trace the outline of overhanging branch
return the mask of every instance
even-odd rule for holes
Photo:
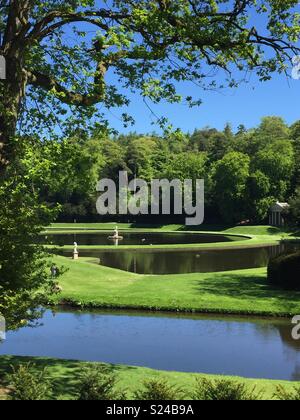
[[[82,106],[92,106],[104,100],[105,94],[105,88],[104,81],[96,83],[92,92],[87,94],[82,94],[69,90],[60,83],[53,77],[35,71],[33,72],[27,72],[28,83],[36,87],[39,87],[43,89],[48,92],[53,91],[56,96],[64,103],[69,105]]]
[[[67,13],[57,10],[52,12],[47,15],[33,26],[32,30],[28,33],[27,38],[29,40],[37,39],[41,39],[55,31],[57,29],[63,26],[71,23],[80,22],[87,22],[95,25],[103,29],[107,30],[109,27],[104,21],[100,21],[100,19],[112,19],[110,20],[130,18],[128,17],[130,16],[122,13],[113,12],[105,9],[101,9],[97,11],[88,11],[76,13]]]

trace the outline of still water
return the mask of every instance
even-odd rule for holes
[[[73,312],[66,310],[61,310],[54,315],[50,310],[45,313],[42,326],[35,328],[25,328],[17,332],[8,333],[7,340],[0,345],[0,355],[39,356],[132,365],[164,370],[245,376],[244,377],[278,379],[300,381],[300,341],[293,340],[291,336],[292,326],[289,320],[202,316],[143,313],[133,312]]]
[[[178,232],[162,233],[136,233],[120,232],[120,234],[124,239],[118,243],[121,245],[157,245],[180,244],[184,244],[207,243],[240,241],[247,238],[237,236],[195,233]],[[109,245],[114,246],[114,242],[109,239],[109,235],[113,235],[113,232],[101,233],[59,234],[49,234],[46,236],[41,236],[43,242],[49,241],[59,246],[68,245],[73,245],[75,241],[82,245]]]
[[[93,257],[96,263],[113,268],[135,273],[152,275],[165,274],[202,273],[227,271],[252,268],[266,267],[270,259],[286,251],[292,251],[293,246],[284,246],[262,247],[253,248],[202,250],[192,250],[187,251],[175,250],[132,250],[128,251],[118,250],[107,251],[79,249],[81,257]],[[73,253],[70,251],[62,251],[61,254],[70,257]]]
[[[276,256],[285,251],[292,251],[294,247],[287,245],[250,248],[245,247],[217,249],[209,248],[209,244],[220,242],[226,243],[244,240],[247,242],[247,238],[232,236],[209,234],[177,232],[167,233],[132,233],[122,232],[124,238],[118,245],[148,245],[148,249],[136,249],[124,250],[108,238],[108,233],[66,234],[51,235],[40,238],[44,241],[50,241],[58,246],[71,245],[77,242],[79,246],[80,257],[93,257],[97,263],[113,268],[135,273],[152,275],[161,274],[172,274],[217,272],[253,268],[265,267],[271,258]],[[152,249],[151,246],[163,244],[181,244],[183,249]],[[207,244],[207,250],[184,249],[184,244],[198,244]],[[86,249],[84,245],[111,245],[104,250]],[[60,250],[60,254],[68,257],[72,256],[72,250]]]

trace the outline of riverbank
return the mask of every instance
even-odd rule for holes
[[[205,250],[235,248],[249,248],[269,246],[277,246],[282,240],[295,239],[295,233],[287,232],[271,226],[241,226],[235,227],[213,226],[199,226],[199,228],[188,229],[185,225],[169,225],[155,226],[132,224],[119,224],[118,226],[120,233],[124,232],[131,233],[178,233],[192,233],[220,235],[221,236],[227,235],[232,237],[232,241],[228,242],[202,243],[180,244],[180,243],[169,245],[126,245],[121,242],[118,247],[113,251],[117,252],[127,250],[133,251],[138,250],[160,249],[177,250]],[[105,233],[110,234],[116,226],[112,223],[96,223],[94,224],[54,224],[44,230],[43,234],[78,234],[82,233],[86,234]],[[112,250],[112,246],[102,245],[91,245],[79,244],[82,250]],[[71,246],[63,246],[58,249],[68,251],[74,248]]]
[[[59,279],[63,292],[50,303],[54,304],[66,304],[76,307],[117,309],[132,309],[162,311],[247,315],[288,317],[300,313],[300,292],[294,292],[284,291],[272,288],[266,281],[266,268],[216,273],[165,275],[140,275],[101,266],[91,258],[81,258],[77,261],[63,257],[55,256],[54,260],[58,266],[62,266],[67,270]]]
[[[55,223],[44,229],[47,231],[60,232],[62,231],[71,233],[81,231],[87,232],[88,231],[113,231],[116,225],[118,226],[119,230],[141,231],[159,232],[160,231],[164,232],[173,231],[192,231],[209,233],[210,232],[224,234],[253,235],[265,235],[270,236],[291,235],[294,233],[267,225],[239,226],[235,226],[203,225],[195,226],[188,228],[187,226],[178,224],[156,225],[125,223],[119,223]]]
[[[277,386],[282,385],[288,390],[292,391],[294,386],[300,385],[296,382],[279,381],[259,379],[253,379],[186,373],[159,371],[146,368],[121,365],[109,365],[111,371],[117,374],[119,379],[118,385],[118,389],[127,391],[129,398],[132,398],[134,392],[142,387],[144,381],[151,378],[165,378],[173,384],[184,389],[188,394],[195,383],[196,378],[219,379],[233,379],[246,384],[252,390],[254,386],[257,392],[262,392],[262,398],[268,400],[273,399]],[[34,363],[37,371],[47,368],[47,374],[51,382],[54,383],[52,398],[57,399],[73,399],[76,395],[76,390],[79,376],[82,371],[88,364],[84,362],[43,358],[29,358],[9,356],[0,356],[0,377],[9,372],[12,366],[16,366],[23,363]],[[0,390],[0,399],[6,397]]]

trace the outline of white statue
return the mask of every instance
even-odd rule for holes
[[[114,231],[114,239],[118,239],[119,237],[118,227],[117,225]]]
[[[77,242],[74,242],[74,246],[73,257],[74,260],[78,260],[79,258],[78,246]]]
[[[123,237],[119,235],[118,226],[116,226],[116,228],[114,230],[113,236],[109,236],[108,239],[113,241],[117,246],[119,242],[119,240],[123,240]]]

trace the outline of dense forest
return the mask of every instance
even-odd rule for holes
[[[127,135],[112,136],[94,133],[90,136],[84,132],[76,133],[71,137],[58,142],[30,139],[27,144],[23,163],[32,166],[32,187],[39,192],[40,200],[51,206],[60,205],[59,219],[64,221],[109,220],[96,214],[96,182],[103,178],[118,179],[119,170],[127,170],[130,177],[138,177],[150,182],[151,179],[197,179],[204,178],[206,183],[206,222],[228,224],[244,222],[260,223],[266,221],[270,205],[275,201],[288,201],[291,205],[289,218],[296,221],[299,217],[300,185],[300,120],[289,127],[280,117],[265,117],[257,128],[246,129],[242,124],[235,133],[229,124],[221,131],[209,127],[186,134],[178,132],[162,137],[153,134],[141,135],[134,133]],[[127,217],[119,220],[140,221],[142,216],[133,218]],[[165,220],[179,220],[178,215]],[[148,216],[148,221],[155,221],[154,216]]]

